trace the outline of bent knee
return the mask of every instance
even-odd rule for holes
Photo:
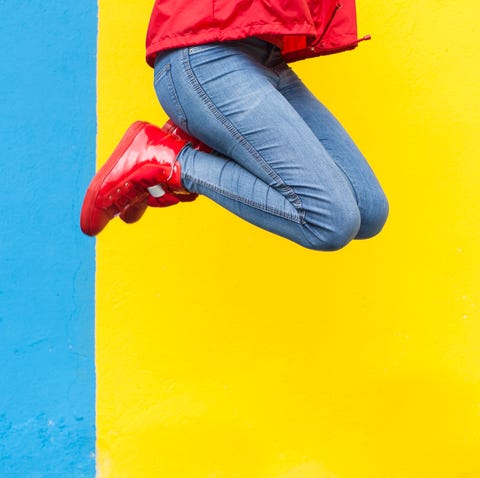
[[[383,228],[389,215],[389,206],[387,198],[382,194],[375,198],[375,201],[371,203],[370,207],[368,212],[362,214],[362,220],[361,225],[356,239],[367,239],[376,236]]]
[[[343,248],[357,236],[361,222],[360,213],[357,207],[353,207],[347,209],[335,211],[332,215],[332,220],[329,224],[322,227],[318,227],[314,228],[308,225],[305,227],[309,230],[308,239],[309,239],[307,247],[314,250],[321,251],[336,251]]]

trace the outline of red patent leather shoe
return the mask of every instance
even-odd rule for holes
[[[98,234],[116,215],[120,215],[121,219],[128,223],[137,221],[143,214],[148,205],[162,207],[176,204],[183,198],[190,201],[197,197],[184,189],[181,182],[180,164],[175,160],[187,141],[146,122],[138,121],[130,126],[110,157],[94,177],[85,195],[81,213],[81,228],[84,233],[91,236]]]
[[[191,144],[194,149],[205,152],[210,153],[212,152],[212,148],[199,141],[198,139],[190,135],[183,130],[175,124],[172,120],[168,120],[162,128],[165,133],[171,134],[177,136],[182,139]]]
[[[163,207],[171,205],[177,202],[191,202],[197,198],[199,194],[189,193],[185,191],[173,191],[173,197],[169,194],[159,197],[153,196],[155,188],[149,188],[150,194],[142,197],[138,197],[138,200],[129,204],[118,216],[126,223],[133,223],[138,221],[143,215],[148,206],[155,207]],[[187,133],[175,124],[172,120],[168,120],[161,129],[164,133],[178,137],[191,145],[194,149],[208,153],[212,152],[212,148],[206,145]]]

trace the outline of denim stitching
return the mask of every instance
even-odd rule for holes
[[[231,193],[217,186],[192,176],[187,173],[181,172],[185,179],[193,182],[225,197],[262,211],[267,212],[271,214],[299,224],[303,223],[302,217],[299,213],[297,217],[289,214],[277,209],[266,206],[262,204]]]
[[[187,119],[184,111],[181,105],[176,91],[171,72],[171,65],[169,62],[156,76],[155,87],[159,81],[165,77],[166,77],[167,85],[170,94],[177,110],[178,117],[180,118],[181,122],[180,126],[184,129],[187,129]]]
[[[189,58],[188,49],[183,49],[183,65],[191,85],[200,98],[217,119],[222,123],[234,137],[238,139],[240,143],[258,162],[264,170],[273,180],[282,183],[278,189],[285,192],[288,199],[298,212],[301,224],[305,224],[305,212],[300,198],[291,187],[287,185],[283,179],[275,172],[255,149],[251,145],[246,139],[218,109],[204,90],[200,84],[190,64]]]
[[[170,63],[168,63],[157,72],[154,76],[154,86],[158,85],[157,84],[163,77],[170,68]]]

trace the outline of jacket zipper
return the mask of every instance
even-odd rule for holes
[[[312,42],[312,47],[314,47],[318,45],[322,41],[329,29],[339,9],[342,8],[342,4],[338,2],[335,5],[334,9],[327,23],[319,37],[313,44]]]
[[[343,6],[340,2],[337,2],[331,15],[327,23],[319,37],[310,47],[313,50],[318,51],[322,48],[316,48],[322,41],[327,33],[337,13]],[[365,36],[347,44],[345,44],[337,48],[324,49],[324,53],[336,53],[345,50],[351,49],[358,45],[362,41],[371,40],[371,35],[365,35]]]

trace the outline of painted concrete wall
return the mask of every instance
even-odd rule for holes
[[[374,39],[353,52],[294,66],[319,98],[337,114],[368,157],[386,189],[391,205],[391,216],[384,232],[372,241],[358,242],[339,252],[330,254],[310,252],[247,225],[205,199],[171,209],[149,211],[143,221],[131,227],[117,221],[97,239],[97,283],[98,465],[101,478],[441,478],[480,477],[480,269],[479,186],[480,66],[478,58],[480,4],[474,0],[463,2],[397,0],[388,2],[358,1],[360,34],[371,33]],[[143,63],[144,36],[152,1],[122,2],[101,0],[98,74],[99,162],[105,159],[129,123],[140,118],[160,124],[166,119],[154,96],[151,71]]]
[[[135,227],[114,222],[97,240],[96,316],[98,476],[121,478],[175,477],[342,478],[474,478],[480,476],[480,314],[478,146],[480,69],[477,59],[479,5],[472,0],[457,4],[437,0],[380,2],[358,1],[360,32],[373,34],[373,41],[350,53],[299,64],[294,67],[319,98],[335,112],[356,139],[377,172],[389,196],[392,212],[384,233],[373,241],[359,242],[331,255],[306,251],[239,221],[207,200],[164,210],[153,210]],[[82,237],[77,226],[82,194],[93,172],[95,151],[95,64],[96,6],[90,2],[41,3],[24,0],[0,5],[2,52],[0,87],[2,157],[0,164],[2,209],[0,227],[0,476],[10,478],[92,477],[95,473],[93,313],[94,240]],[[152,1],[120,2],[101,0],[98,60],[98,158],[103,162],[130,121],[141,118],[160,124],[166,119],[155,100],[150,69],[143,63],[145,30]]]
[[[386,3],[364,0],[359,3],[360,32],[373,34],[374,40],[352,53],[295,66],[313,90],[338,114],[371,161],[389,194],[392,210],[386,231],[373,241],[359,242],[334,255],[308,252],[246,225],[206,200],[176,209],[150,211],[144,222],[132,227],[114,223],[98,240],[97,315],[99,469],[102,477],[123,477],[400,478],[480,477],[480,361],[478,184],[479,68],[477,59],[479,5],[472,0],[465,3],[396,1]],[[151,85],[151,73],[143,64],[143,39],[151,1],[122,6],[102,0],[100,14],[99,87],[99,153],[105,158],[128,123],[140,117],[160,124],[166,118],[156,104]]]
[[[113,223],[98,239],[97,287],[98,463],[101,478],[441,478],[480,477],[480,258],[478,217],[479,185],[480,67],[478,57],[480,4],[473,0],[462,2],[397,0],[388,2],[358,1],[360,34],[371,33],[374,39],[353,52],[294,66],[315,93],[337,114],[363,149],[384,185],[391,203],[391,216],[384,233],[374,240],[355,243],[339,253],[327,254],[310,252],[249,226],[205,199],[181,207],[152,211],[136,226]],[[152,1],[128,3],[100,0],[99,75],[99,161],[106,157],[130,122],[139,118],[161,123],[166,119],[154,97],[151,72],[143,63],[144,36]]]
[[[0,216],[0,477],[5,478],[90,478],[95,476],[95,420],[94,329],[94,245],[80,234],[78,216],[84,188],[95,167],[96,112],[95,108],[97,7],[94,1],[76,2],[72,0],[45,2],[18,0],[14,2],[0,2],[0,113],[0,200],[2,210]]]

